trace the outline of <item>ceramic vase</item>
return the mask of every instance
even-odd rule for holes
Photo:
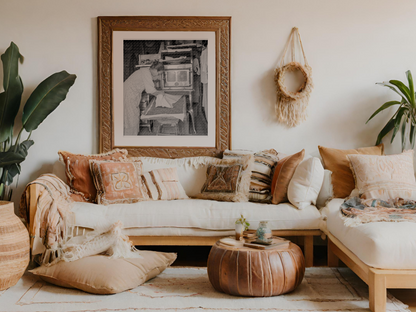
[[[259,226],[256,232],[257,238],[257,239],[262,241],[266,241],[270,240],[272,236],[272,232],[270,228],[268,226],[268,221],[260,221]]]
[[[235,223],[235,228],[236,240],[238,240],[242,239],[243,235],[243,234],[245,227],[243,224],[239,223],[237,223],[236,225]]]
[[[27,230],[20,219],[14,214],[14,205],[12,202],[0,201],[0,291],[15,285],[25,272],[25,270],[29,263],[30,252],[29,235]]]

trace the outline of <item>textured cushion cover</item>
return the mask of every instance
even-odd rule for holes
[[[177,169],[175,168],[167,168],[155,170],[150,171],[150,175],[154,184],[156,185],[159,194],[158,197],[159,200],[166,200],[187,199],[188,197],[179,181],[177,173]]]
[[[297,167],[304,157],[305,150],[292,155],[286,157],[279,161],[276,167],[273,177],[271,193],[272,193],[272,204],[278,204],[282,202],[286,202],[288,200],[287,196],[287,192],[289,184]]]
[[[416,200],[416,184],[414,172],[413,158],[414,154],[413,150],[396,155],[377,156],[367,155],[348,155],[355,180],[358,193],[361,197],[367,199],[374,198],[386,200],[396,198],[411,199]]]
[[[124,228],[128,229],[139,228],[151,228],[155,230],[168,227],[201,229],[212,230],[213,236],[220,236],[216,230],[235,230],[235,221],[242,214],[249,220],[251,229],[257,229],[260,221],[267,220],[271,229],[320,229],[321,215],[317,208],[311,205],[301,210],[288,203],[276,205],[248,202],[237,203],[211,200],[187,199],[188,200],[160,201],[143,201],[131,204],[116,204],[107,206],[81,202],[74,203],[72,210],[75,215],[76,226],[90,228],[107,227],[119,220],[123,223]]]
[[[384,145],[381,144],[377,146],[354,149],[344,150],[329,148],[318,146],[319,150],[325,169],[332,171],[332,178],[334,197],[337,198],[344,198],[350,195],[355,186],[354,180],[347,155],[352,154],[379,155],[383,155],[384,151]]]
[[[140,251],[141,258],[130,258],[132,259],[116,258],[112,259],[107,256],[99,255],[88,257],[71,262],[62,261],[52,266],[47,267],[43,266],[30,271],[44,280],[48,282],[62,287],[79,289],[94,294],[113,294],[132,289],[142,284],[146,281],[158,275],[174,262],[177,254],[148,251]]]
[[[149,200],[149,197],[147,189],[141,177],[141,172],[142,164],[140,160],[136,161],[133,157],[127,160],[113,161],[90,160],[90,168],[97,191],[97,203],[106,205],[118,203],[131,203],[143,200]]]
[[[220,160],[215,164],[208,166],[206,180],[201,190],[201,193],[197,195],[197,198],[204,199],[210,199],[222,201],[226,201],[241,202],[248,201],[248,196],[250,184],[251,170],[253,162],[253,155],[247,155],[241,158],[229,159],[224,159]]]
[[[122,150],[116,149],[105,154],[89,155],[73,154],[69,152],[63,151],[58,152],[60,159],[60,161],[64,163],[67,180],[72,192],[81,195],[84,200],[90,202],[94,202],[96,198],[96,190],[90,171],[89,160],[115,160],[126,159],[127,150]]]
[[[324,169],[319,159],[315,157],[311,157],[301,162],[297,167],[288,187],[288,198],[291,203],[296,207],[301,209],[312,204],[316,206],[316,201],[322,185],[324,177]]]
[[[249,196],[249,200],[255,202],[270,202],[271,198],[271,190],[272,176],[275,167],[279,159],[282,158],[280,153],[279,153],[273,149],[263,151],[254,153],[250,151],[240,150],[228,150],[224,151],[223,158],[226,159],[241,157],[248,154],[254,154],[254,161],[252,169]]]
[[[355,227],[349,227],[345,225],[340,213],[340,206],[344,200],[342,199],[332,199],[324,209],[323,213],[327,216],[327,229],[332,234],[361,260],[366,264],[372,267],[383,269],[416,269],[416,228],[415,223],[409,222],[402,222],[398,223],[392,222],[376,222],[365,224]]]

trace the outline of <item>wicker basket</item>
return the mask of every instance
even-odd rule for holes
[[[28,231],[18,217],[14,214],[14,204],[10,202],[0,201],[0,291],[15,285],[20,278],[22,277],[29,262],[29,238]]]

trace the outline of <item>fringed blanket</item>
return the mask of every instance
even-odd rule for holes
[[[51,265],[56,263],[61,260],[68,261],[73,261],[85,257],[97,254],[104,253],[113,257],[120,257],[129,258],[140,257],[137,251],[129,240],[127,236],[122,234],[123,225],[120,221],[107,228],[95,229],[86,235],[82,236],[73,237],[75,218],[71,210],[73,203],[71,191],[67,184],[66,184],[56,176],[51,174],[45,174],[34,181],[28,184],[22,196],[20,204],[20,214],[26,221],[29,225],[29,231],[31,239],[31,247],[32,259],[38,263],[44,265]],[[35,207],[30,207],[29,186],[34,184],[38,185],[37,203]]]
[[[387,201],[376,199],[361,199],[357,197],[353,197],[344,201],[340,208],[342,216],[344,220],[344,224],[348,226],[353,227],[363,224],[373,222],[416,222],[416,201],[412,200],[405,200],[401,198],[392,199]]]

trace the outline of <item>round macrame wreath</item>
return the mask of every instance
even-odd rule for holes
[[[280,66],[275,69],[275,78],[277,98],[275,109],[277,117],[280,122],[284,123],[290,127],[296,126],[306,119],[306,109],[309,102],[309,98],[313,88],[313,83],[311,74],[312,70],[307,61],[297,27],[293,28],[281,60]],[[295,71],[299,71],[303,76],[303,82],[296,92],[289,91],[285,85],[285,74]],[[295,61],[295,36],[296,34],[303,54],[305,65]],[[291,45],[292,53],[292,62],[284,65],[284,61],[289,45]]]

